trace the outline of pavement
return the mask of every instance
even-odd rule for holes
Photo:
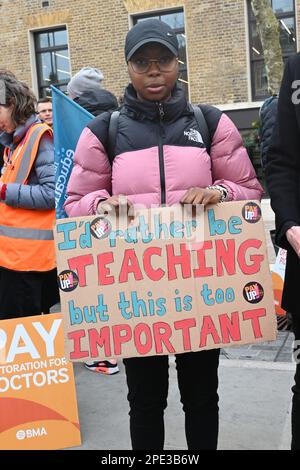
[[[265,450],[290,449],[290,413],[291,389],[295,364],[265,361],[226,359],[221,359],[219,370],[220,421],[219,442],[218,449],[223,450]],[[72,449],[91,450],[131,450],[129,435],[129,424],[126,381],[123,363],[119,362],[120,373],[113,376],[106,376],[88,371],[82,364],[75,364],[75,371],[77,394],[82,440],[82,446]],[[180,402],[174,358],[170,356],[169,386],[168,407],[165,414],[165,450],[173,450],[186,449],[184,430],[184,416]]]
[[[279,332],[277,341],[239,347],[232,347],[221,350],[219,373],[220,419],[219,443],[218,448],[222,450],[286,450],[290,449],[291,389],[295,367],[292,354],[293,335],[288,331]],[[82,438],[82,446],[73,449],[88,450],[130,450],[129,425],[126,378],[123,363],[119,361],[120,373],[113,376],[107,376],[89,371],[81,363],[74,364],[75,377]],[[165,450],[173,450],[186,449],[184,430],[184,415],[181,406],[177,383],[174,357],[170,356],[170,372],[168,406],[165,416],[165,427],[166,431]],[[274,226],[274,215],[270,207],[269,200],[262,200],[262,210],[265,224],[270,265],[274,263],[275,255],[269,232]]]

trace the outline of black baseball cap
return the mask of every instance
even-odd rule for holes
[[[127,63],[132,56],[139,48],[148,43],[155,42],[163,45],[166,47],[177,57],[179,52],[178,49],[179,49],[177,37],[169,25],[157,19],[149,19],[147,20],[143,20],[137,23],[127,34],[125,42],[125,56]]]

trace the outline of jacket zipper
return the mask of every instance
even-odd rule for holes
[[[164,156],[163,149],[163,145],[164,127],[163,126],[164,112],[162,103],[158,103],[158,108],[160,120],[159,127],[159,163],[160,175],[161,197],[161,204],[164,205],[166,204],[166,196],[165,177]]]

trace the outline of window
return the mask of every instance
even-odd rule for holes
[[[70,79],[70,66],[68,46],[67,36],[67,32],[65,28],[56,29],[38,32],[34,34],[35,48],[37,69],[38,79],[39,97],[51,96],[51,90],[50,85],[52,84],[64,92],[66,91],[68,83]]]
[[[135,25],[138,21],[142,21],[146,19],[155,18],[165,22],[173,29],[176,34],[178,40],[179,46],[179,75],[178,80],[186,91],[187,96],[188,94],[188,73],[187,69],[186,46],[186,40],[184,22],[184,14],[182,10],[172,10],[174,11],[163,12],[137,16],[133,17],[133,22]]]
[[[257,30],[255,18],[252,11],[250,0],[248,0],[249,35],[250,47],[251,74],[252,92],[252,97],[253,101],[262,100],[268,96],[267,82],[267,78],[261,42]],[[291,55],[296,52],[296,38],[295,15],[295,9],[294,0],[270,0],[273,9],[280,25],[280,41],[284,62]]]

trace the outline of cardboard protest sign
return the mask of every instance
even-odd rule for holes
[[[64,340],[62,314],[45,315],[12,319],[0,321],[0,449],[22,450],[33,449],[57,449],[80,445],[81,441],[73,369],[73,365],[64,358]]]
[[[195,218],[180,207],[164,208],[140,211],[130,227],[115,227],[115,223],[98,216],[75,218],[57,221],[55,233],[62,311],[64,315],[68,357],[73,361],[84,361],[88,359],[172,354],[276,339],[276,326],[271,279],[260,207],[258,203],[242,201],[211,206]]]
[[[287,253],[285,249],[279,248],[276,258],[276,260],[272,270],[272,278],[274,294],[275,310],[277,315],[281,315],[282,316],[286,314],[286,311],[281,307],[281,303],[283,291],[286,263],[286,259]]]

